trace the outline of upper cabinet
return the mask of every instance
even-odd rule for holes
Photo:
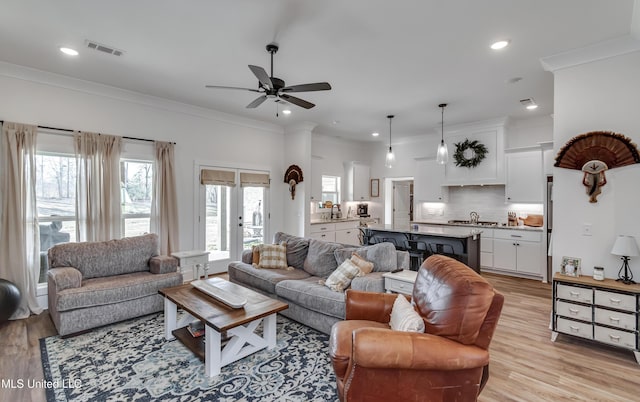
[[[515,150],[510,150],[505,154],[506,174],[505,199],[507,203],[543,203],[543,155],[540,147]]]
[[[359,162],[345,162],[346,189],[344,201],[369,201],[370,170],[370,166]]]
[[[322,201],[322,159],[317,157],[312,157],[311,164],[310,187],[310,201],[318,202]]]
[[[435,159],[418,159],[416,162],[416,167],[414,175],[414,202],[448,202],[448,187],[443,186],[445,175],[445,166],[437,163]]]
[[[445,167],[445,176],[444,185],[451,185],[504,184],[504,154],[505,120],[495,120],[449,129],[450,134],[444,133],[449,152],[449,159]],[[474,167],[456,166],[455,156],[457,149],[456,144],[463,144],[467,140],[471,142],[475,141],[485,147],[487,151],[484,158]],[[470,161],[476,156],[472,148],[467,148],[462,154],[465,160]]]

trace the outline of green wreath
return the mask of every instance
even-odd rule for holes
[[[455,143],[456,150],[454,156],[456,166],[463,167],[472,168],[477,166],[485,157],[488,152],[487,148],[484,144],[480,143],[477,140],[471,141],[467,139],[463,142]],[[473,155],[470,159],[465,156],[465,152],[468,148],[473,151]]]

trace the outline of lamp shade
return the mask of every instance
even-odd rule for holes
[[[628,257],[640,255],[640,251],[638,248],[637,243],[634,237],[631,236],[619,235],[616,240],[611,251],[611,254],[622,256],[628,256]]]

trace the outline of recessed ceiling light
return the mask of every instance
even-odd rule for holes
[[[530,110],[534,110],[538,108],[538,105],[537,104],[534,104],[526,106],[526,109]]]
[[[286,109],[282,110],[282,113],[286,115],[290,115],[291,114],[291,110],[289,109]]]
[[[377,132],[373,132],[371,135],[374,137],[378,137],[379,135],[379,133]]]
[[[340,123],[340,121],[338,120],[334,120],[333,119],[332,124],[336,125]]]
[[[502,49],[506,47],[510,44],[510,41],[508,40],[501,40],[493,43],[490,47],[494,50],[498,50]]]
[[[60,47],[59,50],[65,54],[72,56],[76,56],[80,53],[74,49],[65,47]]]
[[[534,99],[532,98],[528,98],[524,99],[521,99],[520,102],[525,108],[529,110],[533,110],[537,108],[538,106]]]

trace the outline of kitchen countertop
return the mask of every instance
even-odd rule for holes
[[[506,226],[498,225],[494,226],[480,225],[457,223],[453,223],[432,221],[412,221],[411,224],[432,225],[438,226],[461,227],[470,227],[486,229],[501,229],[514,230],[537,231],[542,232],[544,228],[540,227],[520,226]]]
[[[374,224],[369,224],[367,229],[401,233],[420,234],[456,238],[464,238],[473,237],[478,234],[482,234],[483,228],[475,227],[476,228],[456,227],[442,225],[424,226],[423,222],[418,230],[414,230],[408,225],[404,225],[401,227],[396,227],[392,225]]]
[[[327,220],[314,220],[310,221],[310,224],[314,225],[315,224],[326,224],[343,222],[360,221],[360,217],[355,217],[351,218],[342,218]]]

